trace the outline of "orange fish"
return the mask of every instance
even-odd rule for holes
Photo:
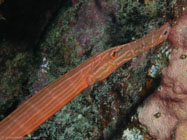
[[[114,71],[119,67],[128,61],[137,56],[143,52],[151,48],[156,46],[165,40],[166,40],[170,31],[170,27],[169,24],[165,24],[159,29],[154,31],[143,38],[136,41],[115,47],[111,48],[92,57],[72,70],[56,80],[41,90],[21,105],[6,118],[0,122],[0,139],[5,139],[9,138],[17,140],[22,138],[26,135],[30,133],[38,127],[57,112],[79,94],[80,92],[96,83],[96,82],[104,80],[106,78]]]

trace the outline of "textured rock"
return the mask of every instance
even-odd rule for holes
[[[175,139],[178,140],[187,140],[187,120],[184,120],[180,122],[176,127],[177,128],[175,132]]]
[[[187,35],[187,12],[184,13],[184,14],[178,21],[174,27],[173,26],[169,36],[169,40],[175,45],[178,47],[182,48],[186,47],[187,50],[187,39],[186,41]]]
[[[183,140],[187,139],[187,119],[186,121],[187,115],[187,39],[187,14],[180,18],[176,24],[172,29],[169,38],[172,44],[178,47],[178,49],[172,52],[171,57],[168,68],[163,69],[163,79],[159,91],[156,91],[153,95],[148,98],[139,114],[139,120],[142,124],[146,126],[149,133],[154,137],[159,140],[171,140],[171,136],[173,132],[176,140]]]

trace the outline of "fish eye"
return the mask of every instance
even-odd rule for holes
[[[117,52],[116,51],[112,51],[110,55],[113,60],[117,55]]]
[[[160,112],[156,112],[158,113],[154,114],[154,117],[157,118],[161,117],[161,113]]]
[[[167,31],[165,31],[164,34],[165,36],[167,33]]]

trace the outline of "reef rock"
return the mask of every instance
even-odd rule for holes
[[[169,36],[169,40],[170,40],[173,46],[177,46],[178,48],[176,51],[175,48],[171,54],[171,58],[168,67],[162,70],[163,78],[160,87],[156,92],[145,101],[143,108],[140,109],[139,116],[139,120],[147,129],[151,136],[152,136],[158,140],[171,140],[173,135],[176,140],[187,140],[187,14],[183,15],[178,21],[174,27],[173,25],[171,32]]]

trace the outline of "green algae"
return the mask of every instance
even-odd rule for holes
[[[32,84],[26,81],[33,79],[30,76],[35,68],[37,68],[37,67],[39,63],[37,62],[33,63],[35,59],[32,55],[34,53],[31,51],[29,51],[22,46],[25,44],[16,44],[12,43],[7,40],[4,40],[4,41],[0,43],[0,56],[2,56],[0,71],[0,93],[1,97],[0,106],[1,117],[0,119],[2,119],[7,115],[14,109],[15,109],[19,102],[24,97],[30,94],[28,89],[31,85]]]

